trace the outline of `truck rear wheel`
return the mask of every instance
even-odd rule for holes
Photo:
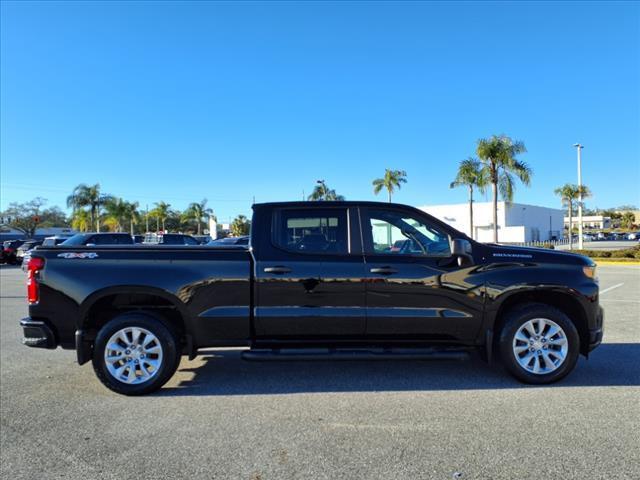
[[[180,362],[180,352],[176,335],[160,319],[148,314],[131,312],[118,315],[108,322],[99,330],[94,344],[93,367],[97,376],[106,387],[118,393],[126,395],[142,395],[158,390],[173,376]]]
[[[574,369],[578,358],[580,346],[579,335],[575,326],[568,316],[555,308],[544,304],[530,303],[509,312],[499,337],[499,346],[502,362],[512,375],[523,382],[533,384],[546,384],[555,382],[563,378]]]

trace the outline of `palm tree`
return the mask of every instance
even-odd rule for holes
[[[572,220],[573,216],[573,210],[574,202],[577,203],[580,197],[580,193],[582,193],[582,198],[586,198],[592,195],[588,187],[584,186],[580,186],[573,184],[566,184],[555,189],[554,193],[561,197],[562,203],[567,206],[569,223],[569,241],[570,249],[573,249],[573,237],[572,239],[573,224]]]
[[[77,210],[78,208],[89,207],[90,216],[91,220],[91,224],[96,226],[96,231],[100,232],[100,222],[99,218],[101,208],[113,199],[111,195],[100,193],[100,184],[98,183],[94,185],[79,184],[79,185],[75,187],[71,195],[67,197],[67,206]]]
[[[450,188],[453,188],[461,186],[467,186],[469,191],[469,210],[470,232],[470,236],[474,238],[473,209],[473,190],[476,186],[480,192],[484,193],[487,182],[486,173],[483,169],[481,163],[476,159],[469,157],[469,158],[460,162],[457,175],[454,181],[450,184]]]
[[[620,223],[623,228],[628,228],[628,229],[632,228],[635,221],[635,215],[633,212],[627,211],[622,214],[621,223]]]
[[[125,219],[128,219],[130,226],[130,232],[132,236],[135,234],[134,230],[134,226],[139,222],[140,216],[138,209],[139,204],[136,200],[136,202],[125,202]]]
[[[345,197],[337,194],[335,190],[329,188],[326,184],[324,180],[319,180],[312,193],[308,196],[308,200],[315,201],[344,201]]]
[[[128,212],[128,203],[121,198],[117,198],[112,200],[105,204],[106,215],[105,222],[107,224],[113,226],[114,230],[118,232],[122,232],[123,223],[126,221]]]
[[[406,171],[385,169],[384,177],[373,180],[374,192],[376,195],[384,188],[386,188],[388,192],[388,199],[391,204],[391,198],[393,193],[396,188],[400,189],[402,184],[407,182],[406,175]]]
[[[232,234],[237,237],[249,234],[250,223],[245,215],[238,215],[233,221],[230,227]]]
[[[197,202],[191,203],[185,211],[184,216],[189,219],[195,219],[197,226],[197,234],[200,235],[201,233],[201,225],[203,217],[210,217],[213,213],[212,209],[207,207],[207,198],[198,203]]]
[[[88,211],[81,209],[79,209],[73,212],[72,216],[71,227],[82,232],[88,232],[92,225],[92,221],[90,215]]]
[[[491,138],[478,140],[476,154],[484,165],[483,169],[488,181],[492,185],[493,203],[493,218],[494,242],[498,242],[498,225],[497,212],[498,190],[504,201],[509,202],[513,201],[513,193],[515,189],[514,174],[524,184],[528,187],[533,172],[526,163],[516,159],[516,156],[527,151],[522,141],[513,141],[510,137],[503,135],[499,136],[493,135]]]
[[[156,218],[157,224],[157,230],[160,231],[160,223],[162,226],[162,231],[166,230],[165,229],[165,222],[170,213],[170,204],[163,201],[155,203],[156,207],[149,213]]]

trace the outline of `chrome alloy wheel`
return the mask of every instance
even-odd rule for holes
[[[512,345],[515,358],[521,367],[528,372],[539,375],[551,373],[561,366],[567,357],[568,351],[568,341],[564,330],[557,324],[551,320],[544,318],[536,318],[528,321],[519,328],[514,337]]]
[[[163,351],[160,342],[156,336],[147,329],[136,327],[126,327],[113,334],[105,346],[104,357],[105,363],[110,374],[119,381],[128,384],[139,384],[149,381],[158,373],[163,359]]]

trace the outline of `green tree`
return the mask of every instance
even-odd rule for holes
[[[125,202],[125,208],[124,212],[125,216],[124,218],[129,222],[130,230],[132,237],[135,233],[134,226],[138,224],[141,217],[138,211],[139,204],[136,200],[136,202]]]
[[[250,222],[245,215],[238,215],[232,222],[230,227],[232,235],[236,237],[241,236],[248,235],[250,230]]]
[[[122,198],[115,198],[106,203],[104,207],[105,211],[105,215],[103,221],[105,225],[109,226],[112,231],[121,232],[123,228],[122,228],[125,221],[126,211],[127,208],[126,203]]]
[[[503,135],[499,136],[495,135],[486,139],[480,139],[477,144],[476,154],[484,166],[485,174],[492,188],[493,200],[493,218],[494,242],[498,242],[498,224],[497,213],[498,191],[505,202],[512,202],[515,188],[515,175],[524,185],[528,186],[533,172],[526,163],[519,160],[515,157],[527,151],[522,141],[513,141],[510,137]]]
[[[137,210],[138,206],[138,202],[129,202],[120,198],[112,200],[105,205],[106,216],[105,223],[111,226],[116,232],[122,232],[127,223],[132,236],[134,233],[134,225],[138,223],[139,216]]]
[[[42,228],[59,227],[66,227],[70,226],[69,220],[67,219],[67,215],[57,206],[53,206],[43,210],[40,214],[40,221],[38,226]]]
[[[635,222],[635,216],[633,212],[627,211],[622,214],[621,222],[621,226],[624,228],[628,229],[632,228]]]
[[[564,185],[555,189],[554,193],[561,198],[563,205],[567,206],[567,210],[569,222],[568,228],[570,249],[573,249],[573,239],[572,235],[573,229],[573,206],[578,203],[581,191],[583,199],[592,195],[588,187],[584,186],[580,187],[574,184],[564,184]]]
[[[329,188],[323,180],[319,180],[314,188],[313,192],[308,196],[308,200],[315,201],[344,201],[345,197],[337,194],[335,190]]]
[[[40,226],[41,214],[41,207],[48,202],[45,198],[37,197],[25,203],[19,203],[13,202],[9,204],[7,209],[3,211],[1,216],[6,220],[6,224],[11,227],[24,232],[27,237],[33,237],[36,229]]]
[[[395,170],[385,169],[385,175],[381,178],[375,179],[372,183],[374,187],[373,191],[375,195],[378,195],[383,188],[387,190],[389,203],[391,203],[392,195],[395,189],[400,189],[402,184],[407,182],[406,176],[407,176],[406,172],[401,170]]]
[[[456,177],[450,185],[450,188],[464,186],[468,187],[469,197],[469,210],[470,236],[474,239],[473,205],[473,193],[474,187],[477,187],[480,192],[484,193],[487,181],[486,171],[482,168],[482,164],[476,159],[471,157],[460,162]]]
[[[100,231],[100,217],[101,209],[108,203],[112,201],[114,197],[110,195],[101,193],[99,183],[92,185],[80,184],[75,187],[71,195],[67,197],[67,206],[72,207],[74,211],[80,208],[88,207],[92,225],[95,225],[97,233]]]
[[[71,223],[71,227],[81,232],[87,232],[91,229],[92,223],[90,215],[88,211],[83,209],[79,209],[72,212]]]
[[[160,231],[160,225],[162,225],[162,231],[165,231],[165,223],[167,219],[171,213],[170,209],[171,205],[163,201],[155,203],[156,207],[150,213],[150,215],[156,218],[157,226],[157,230]]]
[[[189,220],[195,220],[197,227],[197,234],[200,235],[201,233],[201,225],[205,217],[209,217],[213,215],[212,209],[207,207],[207,200],[206,198],[199,202],[195,202],[190,204],[183,214],[184,217]]]

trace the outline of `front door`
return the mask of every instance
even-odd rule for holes
[[[451,256],[449,233],[421,212],[396,207],[362,208],[363,234],[367,277],[367,336],[412,341],[469,341],[475,338],[481,327],[483,308],[481,274],[476,274],[473,267],[459,267],[457,260]]]
[[[256,266],[255,333],[257,341],[269,339],[283,341],[343,339],[360,339],[364,338],[366,317],[364,280],[365,274],[357,211],[343,206],[320,208],[278,208],[273,211],[271,242],[263,242]]]

